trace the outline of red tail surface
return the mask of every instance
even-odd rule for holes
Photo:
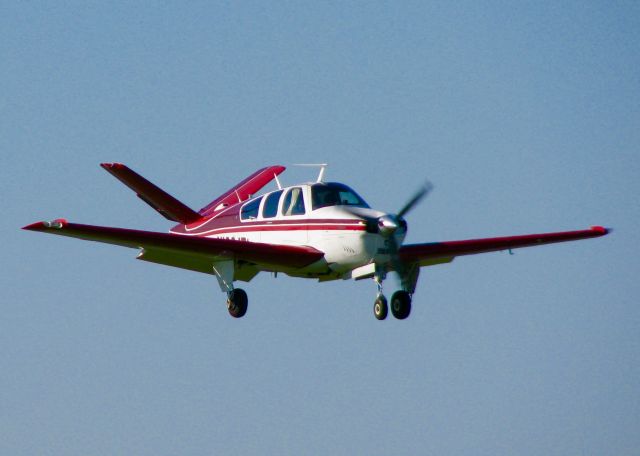
[[[199,211],[196,212],[125,165],[120,163],[101,163],[102,167],[130,188],[143,200],[167,219],[187,225],[213,214],[217,211],[234,204],[244,201],[257,192],[283,172],[286,168],[282,166],[276,165],[263,168],[255,172],[227,191]]]
[[[263,188],[263,187],[274,179],[286,169],[284,166],[275,165],[260,169],[230,189],[199,211],[200,216],[205,217],[213,215],[217,211],[229,206],[246,200]]]
[[[140,198],[169,220],[175,221],[184,224],[192,223],[202,218],[202,216],[140,175],[121,163],[102,163],[101,166],[110,173],[134,191],[137,195]]]

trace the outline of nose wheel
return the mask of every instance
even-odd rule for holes
[[[391,300],[391,311],[393,315],[396,319],[402,320],[407,318],[410,314],[411,310],[411,295],[407,292],[403,290],[399,290],[394,293]]]
[[[405,284],[403,280],[403,290],[396,291],[392,296],[390,305],[392,315],[397,319],[402,320],[407,318],[411,312],[411,293],[405,290],[409,289],[412,293],[415,288],[415,283],[408,288],[405,288]],[[382,288],[383,281],[387,275],[383,268],[377,268],[374,276],[374,280],[378,289],[378,293],[373,306],[374,315],[377,320],[383,320],[387,318],[389,307],[386,298],[383,293]],[[414,273],[414,278],[417,278],[417,273]]]
[[[373,311],[374,309],[374,315],[377,320],[383,320],[387,317],[388,311],[388,307],[387,300],[385,296],[381,294],[379,294],[374,303]]]
[[[387,318],[389,307],[391,308],[391,314],[397,319],[402,320],[407,318],[411,312],[411,295],[407,292],[403,290],[395,292],[392,297],[390,306],[388,304],[385,295],[379,294],[374,302],[373,310],[375,318],[378,320],[383,320]]]

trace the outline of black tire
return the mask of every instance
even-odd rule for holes
[[[375,299],[373,310],[374,310],[374,315],[377,320],[383,320],[387,317],[388,313],[388,306],[386,298],[382,294]]]
[[[410,315],[411,311],[411,296],[405,291],[401,290],[394,293],[391,300],[391,312],[395,318],[401,320],[406,319]]]
[[[245,291],[238,288],[233,290],[228,294],[227,305],[229,313],[232,317],[237,318],[241,318],[246,314],[248,306],[248,297]]]

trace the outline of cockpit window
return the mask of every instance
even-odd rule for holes
[[[295,215],[305,215],[305,208],[303,196],[302,192],[302,188],[294,187],[289,190],[285,195],[282,207],[282,214],[286,216]]]
[[[277,214],[278,205],[280,197],[283,191],[279,190],[272,193],[266,196],[265,203],[263,207],[263,213],[262,211],[263,218],[274,218]]]
[[[260,202],[261,204],[262,197],[256,199],[249,202],[242,207],[241,212],[241,220],[250,220],[255,219],[258,217]]]
[[[350,188],[343,184],[335,183],[319,183],[314,185],[311,187],[313,211],[314,210],[324,207],[342,205],[369,208],[366,202]]]

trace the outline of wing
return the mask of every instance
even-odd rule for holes
[[[188,237],[174,234],[70,223],[62,219],[51,222],[39,222],[23,227],[23,229],[106,243],[143,250],[139,258],[145,260],[203,272],[211,273],[212,261],[231,258],[249,263],[256,264],[266,269],[299,268],[309,265],[324,257],[323,253],[310,247],[288,246],[254,243],[232,240],[197,237]]]
[[[399,250],[400,261],[407,263],[416,263],[422,266],[450,261],[457,256],[467,255],[526,247],[598,237],[608,234],[611,230],[598,226],[594,226],[587,230],[572,231],[525,235],[465,240],[403,245]]]

